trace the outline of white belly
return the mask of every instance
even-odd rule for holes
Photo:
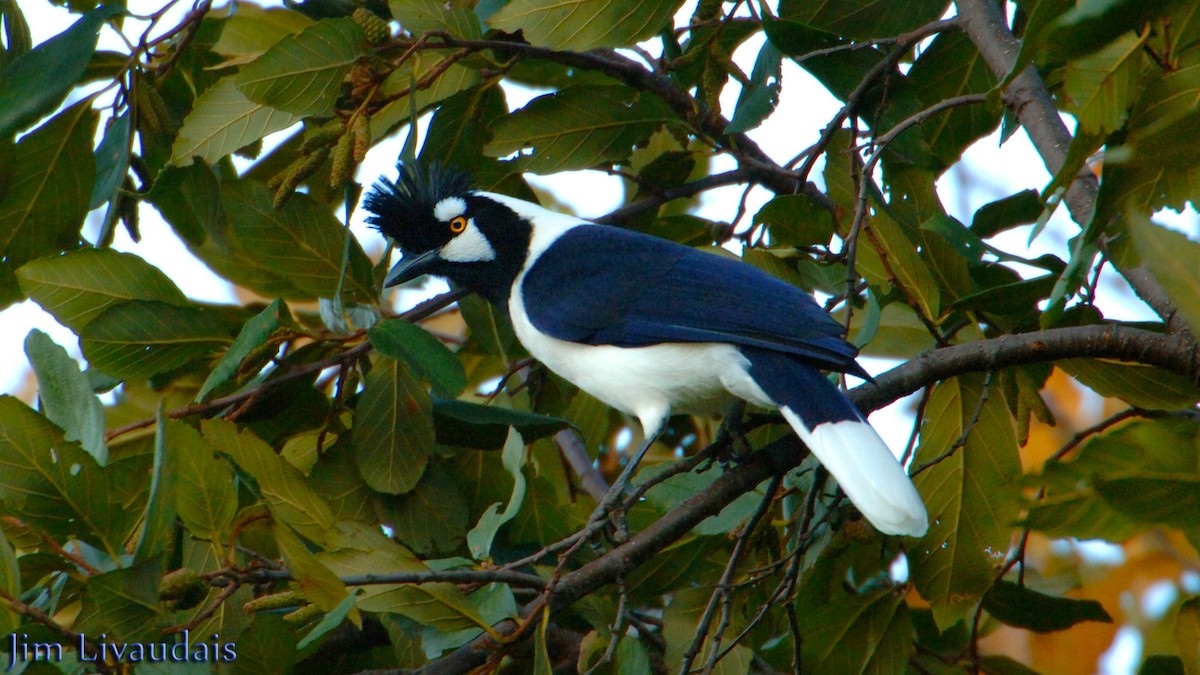
[[[715,343],[666,343],[641,347],[622,347],[580,344],[554,338],[539,331],[531,324],[525,311],[518,284],[510,301],[510,314],[516,335],[530,353],[554,372],[608,405],[639,418],[647,434],[654,434],[672,412],[704,414],[724,413],[736,397],[766,407],[774,406],[747,373],[748,362],[734,345]]]

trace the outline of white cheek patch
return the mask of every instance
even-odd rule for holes
[[[456,217],[463,215],[467,209],[467,204],[461,197],[448,197],[438,202],[434,207],[434,215],[436,219],[443,222],[447,222]]]
[[[497,255],[487,239],[477,227],[473,219],[468,222],[467,228],[444,245],[439,254],[442,259],[451,262],[481,262],[494,260]]]

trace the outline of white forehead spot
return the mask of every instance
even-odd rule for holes
[[[447,222],[456,217],[463,215],[467,209],[467,204],[461,197],[448,197],[438,202],[434,208],[434,215],[437,220],[443,222]]]
[[[494,260],[497,255],[487,239],[475,225],[474,219],[471,219],[463,232],[457,235],[442,247],[439,255],[442,259],[452,262],[481,262]]]

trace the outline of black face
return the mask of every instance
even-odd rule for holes
[[[505,301],[527,255],[531,226],[505,205],[473,190],[470,176],[439,164],[431,164],[426,168],[416,163],[400,164],[397,181],[380,179],[365,199],[364,206],[370,213],[367,222],[393,241],[403,254],[403,259],[389,273],[385,286],[390,286],[428,274],[444,277],[495,302]]]

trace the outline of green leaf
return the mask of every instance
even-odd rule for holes
[[[514,430],[509,432],[502,454],[503,468],[513,479],[512,493],[503,511],[499,509],[500,503],[493,503],[485,509],[478,522],[467,534],[467,543],[472,555],[479,561],[490,557],[491,547],[499,528],[514,518],[525,500],[526,482],[522,469],[526,462],[524,443],[519,433]]]
[[[269,672],[290,672],[299,655],[295,637],[291,626],[280,616],[268,613],[256,613],[250,625],[237,639],[237,658],[228,664],[230,672],[236,675],[258,675]]]
[[[21,597],[21,570],[14,549],[1,528],[0,530],[0,589],[10,597],[17,598]],[[14,612],[2,612],[0,616],[0,630],[16,631],[19,625],[20,617]]]
[[[1144,215],[1130,211],[1127,215],[1126,221],[1136,253],[1153,278],[1159,283],[1177,309],[1180,315],[1194,331],[1200,331],[1200,281],[1195,272],[1200,264],[1200,244],[1192,241],[1182,234],[1154,224]]]
[[[1136,407],[1157,410],[1175,410],[1192,407],[1200,399],[1200,389],[1193,384],[1189,378],[1166,370],[1141,364],[1099,359],[1065,359],[1056,364],[1098,394],[1122,399]]]
[[[1151,18],[1162,14],[1166,3],[1148,3],[1141,0],[1082,0],[1058,17],[1047,29],[1042,39],[1043,50],[1051,61],[1060,63],[1096,51],[1130,30],[1140,26]]]
[[[436,395],[451,399],[459,395],[467,384],[466,374],[462,364],[454,354],[434,336],[416,324],[400,319],[388,319],[378,323],[368,331],[368,337],[379,353],[392,359],[405,362],[415,370],[428,378]]]
[[[647,495],[647,499],[665,512],[669,511],[695,495],[705,492],[719,476],[712,471],[702,473],[690,472],[678,474],[664,481]],[[728,535],[738,529],[758,507],[764,495],[757,489],[746,492],[730,503],[719,513],[704,520],[693,529],[694,534],[703,536],[710,535],[717,536]],[[653,467],[647,467],[638,473],[640,480],[644,480],[670,469],[670,465],[664,464]],[[765,484],[758,487],[765,490]]]
[[[75,628],[90,635],[106,634],[106,640],[128,642],[149,642],[162,636],[158,623],[163,618],[157,591],[162,572],[161,560],[153,559],[127,568],[90,576],[87,581],[83,604]]]
[[[901,285],[904,291],[914,299],[926,317],[934,321],[939,318],[941,299],[938,285],[926,263],[922,261],[913,242],[899,225],[884,213],[879,212],[870,221],[864,229],[858,249],[858,257],[863,275],[875,285],[885,287],[892,285],[893,279]]]
[[[82,249],[57,256],[39,259],[25,264],[17,272],[23,291],[60,322],[79,333],[97,316],[114,305],[130,300],[156,301],[177,306],[187,306],[188,299],[162,271],[135,255],[107,249]]]
[[[341,273],[345,230],[324,206],[305,194],[293,194],[281,208],[274,209],[272,196],[264,184],[246,179],[222,182],[221,199],[228,216],[233,247],[243,250],[263,267],[285,278],[310,297],[331,298],[336,294]],[[377,297],[377,291],[371,273],[371,263],[356,240],[352,240],[344,292],[346,302],[371,302]]]
[[[439,444],[489,450],[497,450],[503,446],[510,427],[514,428],[529,442],[551,435],[567,427],[570,423],[565,419],[492,405],[488,406],[459,400],[434,399],[432,409],[437,440]]]
[[[319,559],[293,532],[288,526],[279,520],[275,520],[272,528],[281,554],[288,568],[306,599],[325,612],[332,612],[344,601],[348,594],[347,590],[333,570]],[[353,610],[352,621],[361,622],[357,610]]]
[[[983,607],[995,618],[1006,624],[1042,633],[1065,630],[1083,621],[1113,622],[1112,618],[1096,600],[1083,600],[1047,595],[1011,582],[1000,580],[984,596]]]
[[[1200,112],[1193,103],[1200,94],[1200,63],[1195,63],[1154,78],[1148,78],[1144,90],[1137,99],[1126,126],[1127,133],[1121,146],[1107,148],[1097,206],[1096,223],[1106,228],[1112,228],[1126,216],[1126,210],[1131,208],[1146,215],[1167,206],[1179,211],[1200,192]],[[1102,139],[1096,137],[1093,146],[1097,147]],[[1061,182],[1065,185],[1070,177],[1064,176]]]
[[[119,550],[140,514],[140,510],[132,510],[122,500],[137,501],[137,489],[144,476],[138,476],[136,470],[145,470],[145,462],[120,461],[102,469],[91,456],[81,450],[77,444],[65,441],[60,431],[47,420],[14,398],[0,396],[0,464],[5,468],[0,474],[0,499],[5,500],[8,512],[55,536],[76,537],[103,546],[110,555]]]
[[[1139,521],[1181,528],[1190,528],[1196,525],[1196,513],[1200,512],[1200,476],[1194,474],[1179,474],[1175,473],[1159,474],[1149,472],[1133,476],[1112,478],[1097,478],[1095,482],[1096,491],[1110,504],[1118,510]]]
[[[986,402],[978,407],[983,390],[981,378],[974,376],[946,380],[935,387],[928,401],[915,466],[920,467],[941,458],[955,445],[978,410],[978,420],[967,436],[965,445],[913,478],[929,510],[931,522],[928,534],[909,552],[913,581],[924,597],[930,601],[936,623],[942,631],[974,610],[975,601],[993,585],[993,565],[1003,561],[1018,513],[1018,484],[1021,473],[1014,423],[999,383],[991,383]]]
[[[835,229],[832,214],[807,195],[780,195],[765,204],[753,217],[753,225],[766,224],[770,226],[772,244],[778,245],[799,246],[828,244]]]
[[[159,211],[193,252],[203,251],[203,246],[211,240],[223,247],[227,247],[230,238],[228,220],[220,196],[220,182],[210,167],[205,162],[197,162],[184,167],[167,167],[159,174],[147,198]],[[201,260],[209,261],[201,255]]]
[[[347,594],[345,598],[331,611],[326,614],[296,645],[296,650],[303,650],[317,641],[322,637],[341,625],[348,615],[355,607],[357,591]]]
[[[173,437],[168,451],[168,434],[171,429],[185,426],[166,417],[166,398],[160,400],[156,415],[154,457],[149,494],[144,512],[142,530],[137,542],[134,556],[135,560],[142,561],[167,553],[174,537],[177,517],[176,492],[177,478],[176,462],[178,455]]]
[[[224,328],[211,314],[195,307],[181,307],[154,301],[138,301],[134,300],[110,307],[89,323],[80,334],[82,351],[91,365],[114,377],[125,379],[145,378],[175,369],[210,353],[229,340]]]
[[[282,111],[304,116],[329,115],[339,93],[341,83],[352,66],[363,53],[366,41],[362,29],[350,18],[323,20],[294,36],[284,37],[256,60],[242,68],[236,77],[236,86],[249,100]]]
[[[96,175],[88,209],[95,209],[113,197],[129,170],[131,123],[131,114],[128,110],[120,116],[110,121],[100,145],[94,150]]]
[[[832,35],[854,40],[896,35],[910,31],[934,20],[943,14],[947,4],[944,0],[918,0],[898,4],[884,0],[831,0],[819,3],[813,3],[802,0],[782,0],[779,7],[779,18],[800,23]]]
[[[750,78],[750,86],[742,88],[730,123],[725,130],[726,134],[741,133],[755,128],[773,113],[778,103],[782,76],[782,52],[768,40],[763,45],[756,59]]]
[[[969,229],[981,238],[986,239],[1018,226],[1035,222],[1045,207],[1037,190],[1028,189],[984,205],[975,212]]]
[[[288,276],[270,270],[262,262],[257,252],[248,251],[232,230],[222,197],[221,186],[213,172],[204,162],[197,162],[183,168],[167,167],[156,181],[149,198],[188,246],[189,250],[222,277],[266,297],[282,297],[292,299],[312,299],[313,295],[300,289]]]
[[[483,151],[499,158],[531,147],[533,153],[516,160],[522,170],[543,174],[591,167],[602,162],[620,160],[629,156],[635,145],[645,140],[660,126],[675,120],[673,113],[661,99],[654,95],[619,86],[580,86],[570,87],[534,99],[523,108],[500,120],[492,126],[493,138]]]
[[[350,441],[350,433],[338,437],[338,442],[331,447],[326,447],[318,463],[308,475],[308,484],[328,502],[336,520],[354,520],[368,522],[377,518],[374,494],[368,487],[358,471]]]
[[[469,170],[477,171],[488,159],[481,156],[484,147],[491,137],[489,127],[497,120],[507,115],[508,110],[502,91],[499,87],[486,84],[461,92],[446,100],[438,106],[430,121],[420,155],[421,160],[426,163],[435,161]]]
[[[0,201],[0,257],[15,265],[65,249],[75,248],[79,242],[79,231],[86,213],[92,190],[95,167],[92,148],[96,115],[87,100],[65,110],[22,139],[11,152],[11,165],[15,172]]]
[[[599,48],[631,46],[657,33],[674,14],[680,3],[675,0],[512,0],[490,17],[487,22],[491,27],[511,33],[522,32],[526,40],[532,44],[558,50],[583,51]]]
[[[209,164],[214,164],[229,154],[270,134],[287,128],[299,121],[303,116],[269,107],[248,98],[237,88],[237,74],[223,78],[204,92],[195,102],[176,138],[171,153],[171,163],[181,167],[191,165],[194,157],[199,157]]]
[[[452,59],[452,52],[445,50],[421,50],[409,58],[381,82],[377,96],[391,101],[372,114],[370,120],[371,138],[381,138],[395,132],[400,125],[408,121],[412,110],[422,111],[434,104],[479,84],[483,80],[479,70],[454,63],[446,67],[447,60]],[[426,89],[418,87],[414,100],[410,100],[410,90],[414,82],[419,84],[434,77],[435,71],[441,71]]]
[[[648,650],[642,641],[631,635],[625,635],[620,637],[616,655],[617,675],[638,675],[642,673],[652,672],[653,668]]]
[[[506,537],[507,542],[536,545],[540,542],[560,541],[583,527],[590,511],[581,500],[569,505],[564,505],[564,498],[546,475],[536,475],[529,478],[518,510],[508,526]],[[494,510],[485,510],[475,531],[469,533],[468,544],[472,551],[482,550],[480,536],[489,526],[503,524],[502,519],[491,519]],[[514,502],[510,500],[510,508]]]
[[[1181,604],[1176,618],[1175,629],[1175,638],[1179,651],[1180,658],[1184,665],[1184,672],[1190,675],[1194,675],[1200,671],[1200,597],[1192,597]]]
[[[236,373],[243,360],[258,349],[280,325],[282,318],[289,316],[289,311],[281,299],[276,299],[261,312],[245,323],[229,349],[217,364],[207,378],[194,399],[198,402],[203,400],[214,389],[224,383]]]
[[[14,272],[13,265],[7,262],[0,261],[0,311],[15,303],[25,299],[25,295],[21,291],[19,280]]]
[[[485,354],[502,357],[506,360],[516,345],[517,340],[506,311],[476,295],[472,294],[459,300],[458,304],[464,320],[468,326],[471,342],[468,346],[472,346]]]
[[[27,335],[24,347],[38,381],[38,399],[46,417],[65,431],[67,440],[76,441],[102,466],[108,462],[108,449],[105,442],[105,410],[76,362],[44,332],[34,329]]]
[[[996,78],[969,37],[961,30],[939,34],[914,63],[907,77],[921,103],[926,106],[960,95],[987,93],[995,84]],[[994,130],[999,123],[1004,108],[999,96],[987,102],[955,107],[920,124],[920,132],[935,156],[946,166],[954,165],[968,146]]]
[[[362,476],[373,489],[391,494],[404,493],[414,489],[423,474],[435,441],[431,404],[428,394],[416,381],[407,365],[385,357],[373,361],[356,407],[353,440],[356,460]]]
[[[394,530],[396,538],[419,554],[449,553],[464,541],[469,522],[467,504],[458,489],[458,478],[440,464],[431,464],[423,478],[412,491],[400,496],[393,502],[386,504],[387,521]]]
[[[881,569],[879,546],[850,545],[843,533],[838,533],[804,575],[796,594],[794,606],[803,640],[800,646],[803,672],[834,673],[875,673],[896,671],[895,664],[905,664],[912,652],[912,620],[903,596],[890,586],[886,569]],[[859,583],[857,579],[868,580],[866,584]],[[860,587],[851,591],[848,586]]]
[[[296,10],[279,7],[266,8],[252,4],[242,4],[237,7],[237,11],[223,21],[219,38],[212,47],[213,52],[228,57],[251,57],[261,54],[284,38],[298,33],[312,25],[313,21]]]
[[[1200,161],[1200,149],[1194,146],[1200,138],[1200,112],[1194,102],[1200,91],[1200,61],[1148,81],[1130,116],[1126,142],[1135,149],[1135,159],[1153,166],[1161,166],[1171,161],[1188,168]]]
[[[1120,543],[1137,532],[1138,526],[1131,514],[1119,510],[1113,503],[1099,496],[1095,487],[1096,480],[1147,475],[1195,474],[1194,449],[1197,445],[1195,424],[1188,420],[1160,419],[1134,421],[1091,438],[1072,461],[1050,463],[1044,469],[1041,479],[1048,496],[1030,508],[1028,526],[1056,536],[1077,536],[1081,538],[1100,538]]]
[[[474,11],[465,6],[448,6],[433,0],[389,0],[388,5],[391,14],[400,24],[403,29],[415,36],[432,31],[442,31],[463,39],[479,39],[482,35],[482,29],[479,18]]]
[[[4,26],[5,49],[0,54],[0,73],[15,58],[28,52],[32,47],[32,39],[27,21],[18,4],[13,0],[7,0],[0,5],[0,18],[3,22]]]
[[[4,69],[0,81],[4,82],[0,90],[0,139],[7,139],[59,106],[84,73],[95,47],[99,30],[106,20],[125,11],[121,4],[111,4],[96,8],[76,21],[70,28],[16,58]]]
[[[218,451],[228,454],[239,467],[254,478],[276,521],[287,525],[314,542],[327,542],[335,521],[328,504],[307,485],[299,471],[279,457],[270,446],[248,430],[240,431],[232,423],[222,420],[203,420],[201,430],[207,443]]]
[[[1141,76],[1146,57],[1144,53],[1144,36],[1128,33],[1094,54],[1069,62],[1065,68],[1064,90],[1068,98],[1066,110],[1074,114],[1084,132],[1094,134],[1108,134],[1123,126],[1136,96],[1140,93],[1144,81]]]
[[[490,625],[482,616],[470,600],[452,583],[407,584],[374,584],[363,587],[357,603],[362,611],[400,614],[422,624],[446,632],[477,628],[490,629]],[[338,550],[320,553],[318,557],[322,564],[342,576],[414,572],[428,571],[428,567],[407,549],[385,536],[378,528],[356,523],[338,523],[344,534],[344,546]]]
[[[227,461],[217,456],[215,451],[196,429],[182,423],[171,421],[167,430],[172,442],[172,449],[177,455],[175,462],[178,484],[187,487],[176,492],[176,510],[190,536],[222,547],[227,540],[238,508],[237,489],[232,469]]]
[[[1089,488],[1040,500],[1029,508],[1024,525],[1054,538],[1073,537],[1082,540],[1099,539],[1115,543],[1125,542],[1137,532],[1138,526],[1131,518],[1112,507]]]

